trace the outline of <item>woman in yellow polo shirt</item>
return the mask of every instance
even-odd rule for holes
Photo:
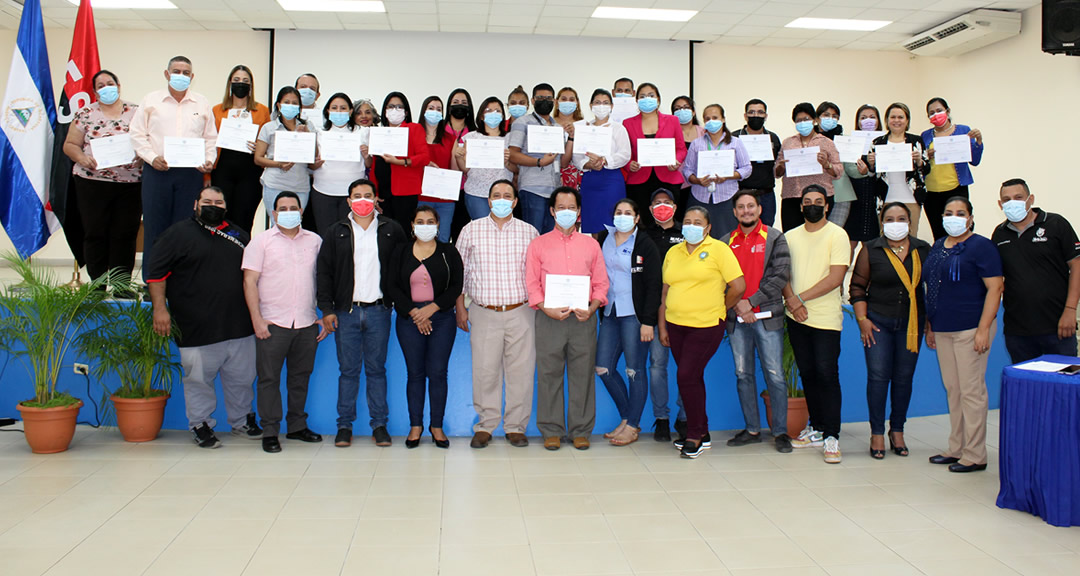
[[[733,307],[745,291],[745,283],[739,263],[728,245],[709,236],[710,222],[708,211],[699,206],[687,208],[683,221],[683,242],[668,250],[663,267],[663,287],[658,326],[661,342],[670,347],[677,365],[677,383],[687,416],[687,436],[674,442],[682,457],[695,458],[712,445],[708,430],[704,375],[705,367],[718,348],[724,336],[727,309]]]

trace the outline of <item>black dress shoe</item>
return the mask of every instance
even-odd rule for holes
[[[964,465],[959,463],[951,464],[948,469],[950,472],[963,473],[986,470],[987,466],[986,464],[980,464]]]
[[[670,431],[669,420],[665,418],[666,419],[656,419],[654,425],[654,440],[658,442],[671,442],[671,435]]]
[[[279,441],[277,437],[262,437],[262,447],[264,452],[271,453],[279,453],[282,449]]]
[[[392,439],[385,426],[379,426],[374,429],[372,434],[374,442],[378,446],[384,447],[392,445]]]
[[[444,435],[444,439],[440,440],[436,438],[432,430],[432,426],[427,429],[432,436],[433,443],[439,448],[444,449],[448,449],[450,445],[449,439]]]
[[[292,440],[298,440],[310,443],[317,443],[322,441],[322,436],[314,432],[306,428],[299,431],[286,434],[286,438]]]
[[[929,462],[933,464],[946,465],[954,464],[959,462],[958,458],[944,456],[939,454],[929,458]]]
[[[347,447],[351,445],[352,432],[352,428],[342,428],[338,430],[335,439],[335,447]]]
[[[415,439],[410,439],[406,438],[404,442],[407,449],[416,449],[419,445],[420,439],[419,437]]]

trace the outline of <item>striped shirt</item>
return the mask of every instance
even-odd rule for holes
[[[464,265],[464,292],[476,303],[482,306],[500,306],[518,304],[528,301],[525,275],[526,254],[529,244],[539,235],[534,227],[513,217],[500,229],[492,217],[488,216],[471,222],[464,227],[459,235],[456,246]]]

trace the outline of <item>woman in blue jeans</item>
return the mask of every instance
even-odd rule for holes
[[[929,244],[910,235],[911,215],[908,207],[899,201],[884,205],[881,215],[883,235],[865,243],[857,258],[849,288],[850,297],[860,329],[867,367],[867,397],[871,430],[870,455],[877,460],[885,457],[885,426],[886,398],[891,395],[889,441],[892,451],[901,457],[909,454],[902,434],[912,391],[912,383],[922,337],[925,318],[925,304],[922,270],[930,249]]]
[[[620,415],[621,423],[611,432],[604,435],[613,444],[619,446],[630,444],[637,440],[640,430],[640,420],[649,392],[646,365],[649,343],[654,340],[662,285],[662,265],[660,253],[653,241],[638,228],[639,218],[638,206],[631,199],[622,199],[615,204],[613,231],[602,231],[598,237],[604,257],[609,281],[608,303],[601,315],[596,357],[596,371],[612,398]],[[627,384],[617,371],[619,356],[625,356]]]
[[[423,416],[426,387],[430,398],[430,431],[434,443],[440,448],[449,448],[449,441],[442,429],[448,388],[448,364],[457,331],[454,307],[463,287],[463,265],[458,253],[451,245],[435,241],[439,228],[439,217],[435,209],[421,204],[416,210],[412,222],[412,231],[416,241],[399,246],[391,259],[387,287],[397,312],[396,331],[405,358],[407,371],[407,401],[411,428],[405,443],[407,448],[417,448],[423,431]]]

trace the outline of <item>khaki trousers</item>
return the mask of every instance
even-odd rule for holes
[[[534,385],[535,353],[534,310],[526,305],[509,311],[499,312],[474,304],[469,307],[470,339],[472,358],[474,408],[479,418],[473,430],[491,433],[498,427],[503,410],[503,387],[505,379],[505,415],[502,417],[505,433],[525,433],[531,416]]]
[[[918,233],[921,216],[921,206],[917,203],[905,203],[905,206],[909,209],[910,213],[909,233],[913,237],[918,237]]]
[[[595,421],[595,360],[597,340],[597,315],[593,314],[587,321],[581,322],[572,314],[562,322],[552,319],[541,310],[536,310],[536,351],[537,381],[537,426],[544,438],[568,436],[572,438],[591,436]]]
[[[989,353],[975,353],[974,346],[976,329],[955,332],[935,332],[938,361],[942,378],[947,394],[951,429],[948,452],[942,455],[958,458],[962,465],[985,464],[987,460],[986,445],[986,425],[988,406],[988,394],[985,377]],[[990,328],[991,345],[996,332],[996,319]]]

